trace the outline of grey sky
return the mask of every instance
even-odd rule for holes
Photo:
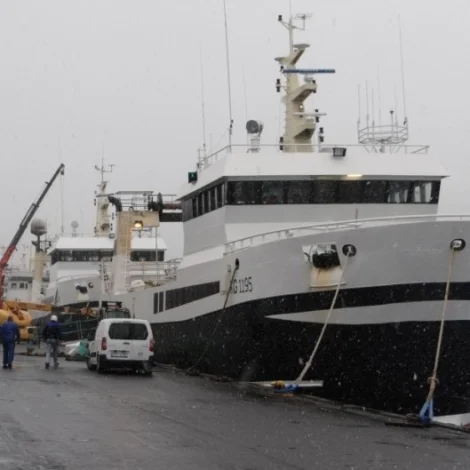
[[[195,164],[197,146],[201,146],[200,49],[203,55],[207,138],[214,146],[226,143],[224,136],[228,121],[222,0],[182,0],[174,2],[107,0],[24,0],[18,2],[0,1],[0,150],[2,165],[1,193],[3,204],[0,245],[7,244],[28,206],[62,159],[66,165],[64,196],[66,232],[76,218],[84,231],[91,231],[94,221],[93,192],[99,176],[93,169],[100,159],[103,145],[107,162],[117,164],[110,190],[150,189],[175,194]],[[466,59],[470,45],[470,3],[466,0],[441,2],[365,0],[332,0],[328,2],[292,0],[294,11],[314,13],[306,33],[300,33],[297,40],[310,42],[312,46],[302,63],[307,66],[336,68],[337,75],[320,77],[316,106],[329,113],[324,122],[327,142],[356,143],[357,85],[368,80],[375,89],[380,68],[382,115],[394,106],[394,85],[399,93],[399,117],[403,119],[397,15],[402,17],[408,116],[412,143],[431,145],[451,174],[458,176],[445,185],[442,212],[467,212],[468,149],[466,143],[470,97],[467,85],[470,65]],[[277,14],[288,15],[288,0],[227,0],[231,58],[233,113],[235,124],[234,141],[245,143],[245,80],[248,117],[265,121],[264,143],[277,141],[279,125],[279,96],[273,87],[279,69],[273,58],[286,52],[287,34],[277,23]],[[60,226],[60,185],[55,186],[40,211],[55,232]],[[175,227],[162,230],[175,255],[182,243]]]

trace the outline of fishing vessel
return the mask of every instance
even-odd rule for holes
[[[101,166],[94,167],[102,176],[95,194],[96,221],[93,233],[80,233],[78,229],[79,225],[76,220],[71,223],[72,232],[59,234],[48,243],[47,256],[48,263],[46,269],[48,284],[43,289],[44,293],[42,302],[60,306],[72,306],[76,308],[98,308],[102,294],[108,292],[111,286],[113,253],[116,243],[113,222],[115,214],[110,211],[112,196],[108,197],[108,185],[109,181],[105,180],[105,173],[110,173],[114,165],[105,166],[103,159]],[[148,285],[153,285],[157,280],[169,277],[178,264],[179,258],[167,262],[165,258],[167,249],[166,243],[154,227],[139,227],[128,240],[130,246],[127,260],[125,264],[126,280],[133,290],[138,290]],[[118,192],[119,204],[123,203],[131,211],[144,200],[147,205],[152,198],[152,192],[135,193],[129,192]],[[166,200],[172,200],[175,196],[167,195]],[[177,218],[178,214],[172,214]]]
[[[441,181],[448,175],[428,145],[408,145],[408,120],[400,124],[391,113],[390,124],[358,126],[358,144],[346,145],[327,144],[320,120],[323,113],[308,110],[305,101],[319,91],[316,77],[335,70],[296,67],[309,45],[294,43],[294,29],[304,27],[306,15],[277,20],[288,30],[289,48],[286,55],[276,58],[281,70],[274,89],[282,94],[285,107],[285,132],[277,144],[261,144],[262,123],[254,120],[247,122],[250,145],[230,145],[208,156],[201,156],[179,196],[184,230],[184,255],[173,276],[162,284],[132,293],[125,264],[129,256],[129,238],[138,222],[158,226],[164,204],[149,204],[143,193],[139,207],[116,203],[117,224],[111,287],[104,298],[122,301],[137,317],[150,320],[157,343],[157,361],[247,381],[322,379],[321,396],[398,413],[416,413],[429,395],[429,377],[436,388],[432,396],[435,414],[454,415],[466,411],[470,379],[466,342],[469,330],[470,288],[468,269],[470,258],[466,243],[470,230],[470,217],[438,214]],[[114,202],[126,199],[114,194]]]

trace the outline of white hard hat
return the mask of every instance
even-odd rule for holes
[[[58,321],[58,319],[56,315],[52,315],[51,317],[51,321]]]

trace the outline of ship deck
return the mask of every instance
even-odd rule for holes
[[[88,371],[84,363],[61,361],[59,370],[44,371],[42,358],[17,355],[13,371],[2,371],[0,423],[0,462],[3,468],[74,470],[86,468],[114,469],[143,469],[156,468],[220,470],[303,469],[385,469],[400,468],[421,469],[436,468],[443,469],[470,468],[470,440],[467,434],[436,427],[425,429],[404,428],[384,426],[384,418],[346,413],[317,404],[306,404],[300,400],[274,399],[251,395],[229,383],[219,383],[199,377],[192,377],[166,369],[157,369],[151,379],[122,373],[100,375]]]

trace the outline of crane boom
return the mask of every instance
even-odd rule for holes
[[[32,204],[26,213],[8,247],[0,260],[0,309],[3,305],[4,285],[5,271],[11,257],[19,242],[39,207],[52,185],[59,175],[63,175],[65,166],[64,164],[60,164],[50,181],[46,182],[44,188],[37,199]]]

